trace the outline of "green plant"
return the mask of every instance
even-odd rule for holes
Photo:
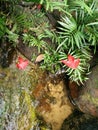
[[[48,58],[45,59],[44,64],[46,61],[48,65],[49,62],[49,66],[52,66],[54,64],[53,60],[54,55],[56,55],[58,56],[58,60],[57,61],[55,60],[56,63],[55,64],[58,65],[58,61],[62,60],[63,59],[67,60],[67,56],[70,54],[75,58],[79,58],[80,60],[79,66],[75,69],[73,69],[65,65],[64,66],[66,73],[69,77],[72,80],[78,83],[82,83],[82,84],[87,80],[87,76],[89,72],[90,65],[89,62],[91,59],[91,52],[90,47],[92,47],[93,45],[94,49],[93,51],[95,54],[96,50],[96,46],[98,45],[98,12],[97,8],[98,6],[98,2],[94,0],[89,1],[77,0],[74,1],[70,0],[71,1],[66,1],[66,5],[64,6],[68,5],[64,12],[62,10],[60,22],[59,20],[58,23],[59,23],[58,30],[53,32],[55,33],[55,38],[54,37],[54,35],[51,35],[53,39],[54,38],[55,39],[54,42],[56,45],[56,49],[55,47],[56,53],[52,53],[50,56],[49,54],[51,53],[46,53],[48,54]],[[66,12],[68,13],[65,13]]]
[[[57,10],[65,12],[65,8],[67,7],[67,0],[59,1],[61,0],[40,0],[40,4],[43,4],[46,10],[54,11],[52,10],[56,9],[57,9]]]
[[[49,49],[44,51],[44,60],[42,64],[41,63],[41,68],[44,69],[45,69],[51,72],[52,73],[53,73],[57,72],[60,68],[59,55],[56,51],[50,48],[50,52]]]
[[[5,25],[5,20],[2,16],[0,19],[0,38],[5,35],[6,26]]]
[[[55,9],[59,10],[60,11],[66,11],[64,10],[67,6],[66,2],[67,4],[67,0],[62,0],[64,1],[60,0],[23,0],[26,2],[32,2],[43,5],[46,11],[51,11],[51,12]]]
[[[29,46],[31,47],[32,46],[36,46],[38,49],[39,54],[43,48],[44,50],[45,46],[45,42],[39,37],[36,38],[35,36],[25,33],[24,35],[23,33],[23,42]]]
[[[89,65],[90,58],[91,60],[90,49],[89,48],[85,46],[84,48],[81,48],[74,51],[69,50],[69,51],[67,55],[67,57],[65,53],[61,53],[60,56],[61,57],[60,60],[64,59],[68,59],[67,58],[68,54],[69,54],[73,56],[74,58],[79,59],[80,59],[80,62],[77,68],[75,69],[73,69],[65,65],[63,66],[65,69],[65,71],[69,77],[70,80],[73,81],[77,82],[78,84],[82,83],[83,84],[88,78],[87,77],[89,73],[90,63]]]
[[[39,1],[31,0],[24,0],[25,2],[36,3],[36,7],[39,4],[43,5],[42,6],[42,10],[34,9],[32,12],[29,8],[27,12],[24,8],[24,7],[16,5],[17,6],[13,6],[14,3],[15,5],[15,1],[8,0],[9,4],[8,3],[9,11],[7,15],[3,13],[3,17],[6,16],[6,18],[5,22],[1,20],[0,24],[1,30],[1,36],[6,36],[9,40],[10,42],[15,43],[16,43],[16,47],[20,36],[20,34],[24,43],[25,43],[29,46],[35,46],[39,49],[38,50],[39,53],[41,49],[44,54],[44,62],[43,62],[41,67],[47,69],[52,72],[56,72],[57,71],[62,67],[66,68],[65,69],[66,74],[68,75],[70,79],[78,83],[86,81],[90,66],[89,62],[91,59],[91,51],[96,52],[96,46],[98,46],[98,2],[95,0],[62,0],[64,1],[58,0],[37,0]],[[50,25],[49,21],[46,17],[45,13],[55,11],[53,10],[58,10],[60,13],[60,18],[56,27],[56,29],[51,28]],[[61,63],[61,59],[67,61],[68,59],[68,55],[70,55],[75,59],[80,61],[77,67],[78,68],[71,68],[67,65]],[[50,39],[51,43],[47,42],[46,38]],[[4,28],[7,27],[6,31],[2,32],[3,28]],[[95,49],[90,49],[92,47]],[[23,31],[26,30],[26,32]],[[19,2],[18,0],[17,3]]]

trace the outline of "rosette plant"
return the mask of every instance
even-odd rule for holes
[[[98,44],[98,12],[97,7],[98,9],[98,3],[95,1],[94,0],[90,1],[77,0],[73,1],[70,0],[69,2],[68,11],[69,13],[65,15],[64,13],[62,16],[61,21],[59,21],[60,26],[59,28],[60,42],[57,49],[60,53],[63,52],[63,53],[65,52],[68,54],[66,55],[71,54],[76,58],[80,59],[80,63],[78,64],[77,68],[71,68],[70,66],[66,68],[66,71],[70,78],[71,79],[77,82],[79,82],[83,83],[87,79],[86,75],[89,73],[89,69],[90,65],[89,62],[91,58],[91,51],[96,52],[96,47]],[[65,57],[61,57],[62,60]],[[92,46],[94,49],[92,50]],[[66,67],[66,64],[65,65]]]
[[[55,31],[56,37],[53,34],[52,38],[54,37],[55,41],[54,41],[57,47],[54,51],[56,52],[53,54],[57,55],[56,61],[57,60],[56,65],[60,64],[59,63],[58,61],[60,61],[60,63],[62,63],[66,73],[72,81],[74,81],[78,83],[82,83],[83,84],[87,79],[87,75],[88,75],[90,71],[89,70],[90,66],[89,61],[91,60],[92,56],[92,51],[94,54],[97,50],[96,51],[96,46],[98,46],[98,2],[95,0],[71,0],[65,0],[61,2],[62,4],[62,11],[60,7],[57,9],[60,11],[61,15],[60,14],[61,17],[59,21],[58,22],[57,30]],[[50,55],[50,60],[55,56],[51,55]],[[54,3],[60,2],[61,1],[54,1],[56,2],[51,1]],[[46,2],[46,8],[48,8],[49,7]],[[51,5],[51,2],[47,3]]]

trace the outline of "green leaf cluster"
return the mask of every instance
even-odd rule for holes
[[[27,2],[32,2],[39,3],[41,1],[39,0],[23,0]]]
[[[3,13],[2,17],[0,19],[0,37],[6,36],[9,40],[10,42],[15,43],[17,45],[19,37],[22,37],[22,40],[29,46],[35,46],[39,49],[38,50],[39,53],[41,49],[45,55],[44,57],[44,61],[41,67],[47,69],[52,72],[55,72],[62,67],[66,68],[65,69],[66,74],[68,75],[70,79],[78,83],[80,82],[83,83],[88,78],[86,78],[89,71],[90,66],[89,62],[91,58],[91,51],[96,52],[96,46],[98,46],[98,4],[97,0],[43,0],[24,0],[21,2],[29,2],[33,3],[39,2],[37,3],[42,4],[42,10],[39,10],[34,8],[33,7],[31,11],[28,7],[23,7],[19,5],[19,1],[17,0],[17,5],[13,6],[15,1],[12,2],[12,0],[8,0],[9,4],[8,3],[9,10],[8,14]],[[73,69],[69,68],[66,66],[61,64],[60,60],[62,59],[66,60],[68,53],[72,55],[76,58],[80,58],[80,63],[78,67],[79,68]],[[52,28],[49,22],[49,18],[46,18],[46,14],[51,12],[53,11],[55,10],[59,11],[60,15],[60,18],[56,27],[57,28]],[[51,40],[51,44],[44,40],[47,39]],[[6,20],[2,19],[6,16]],[[28,32],[24,32],[25,29]],[[93,47],[95,49],[89,49]],[[8,1],[4,0],[6,4],[6,2]]]
[[[90,66],[89,61],[90,61],[92,57],[91,54],[91,49],[89,48],[93,47],[94,49],[92,50],[95,54],[96,50],[96,46],[98,46],[98,2],[95,0],[86,0],[88,1],[82,0],[78,0],[72,1],[74,0],[68,0],[70,1],[65,1],[61,2],[64,6],[66,8],[62,8],[62,10],[60,10],[61,14],[61,18],[58,22],[58,30],[54,32],[55,34],[55,38],[54,35],[50,35],[53,36],[50,38],[54,39],[56,46],[55,51],[56,49],[56,53],[54,54],[52,53],[50,58],[48,52],[48,58],[46,58],[46,61],[43,61],[49,63],[49,66],[52,66],[54,63],[56,61],[56,66],[61,59],[67,59],[67,55],[70,54],[74,56],[75,58],[79,58],[80,59],[80,63],[77,69],[72,69],[64,65],[63,67],[65,68],[66,73],[72,81],[74,81],[78,83],[82,83],[83,84],[87,79],[87,75],[89,74],[89,70]],[[54,57],[55,54],[58,57],[58,62],[57,60],[53,61],[52,57]],[[51,3],[50,6],[48,6],[47,10],[51,9]],[[57,1],[55,2],[59,2],[61,1]],[[50,62],[52,61],[53,63]],[[50,2],[49,0],[48,2]],[[63,3],[64,2],[66,3]]]
[[[66,52],[66,54],[70,54],[74,56],[75,58],[79,58],[80,59],[80,63],[77,69],[72,69],[65,66],[64,67],[66,68],[66,72],[69,76],[70,79],[78,83],[80,82],[83,83],[87,78],[86,79],[88,72],[89,74],[89,69],[90,67],[89,62],[91,58],[91,52],[90,48],[93,47],[94,47],[93,53],[94,52],[95,54],[96,50],[96,46],[98,45],[98,9],[98,2],[97,2],[94,0],[90,1],[88,0],[87,2],[82,0],[76,0],[74,1],[70,0],[68,3],[69,5],[67,9],[68,13],[67,14],[63,13],[60,21],[58,21],[59,25],[58,29],[60,30],[56,33],[58,33],[59,39],[60,42],[58,44],[57,51],[61,53],[62,51],[62,53]],[[66,56],[61,56],[61,59],[67,59]],[[69,14],[70,12],[70,16]]]
[[[4,37],[5,32],[6,32],[5,19],[1,17],[0,20],[0,39],[3,35]]]

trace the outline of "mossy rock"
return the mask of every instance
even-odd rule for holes
[[[96,116],[98,117],[98,65],[96,65],[96,66],[92,68],[91,73],[89,76],[89,78],[85,85],[85,86],[82,90],[82,92],[81,90],[79,96],[75,101],[76,103],[78,108],[83,112],[91,115]]]
[[[93,88],[97,88],[98,90],[98,65],[97,65],[94,67],[93,68],[91,71],[91,73],[88,78],[90,79],[86,82],[86,87],[89,87],[93,89]]]

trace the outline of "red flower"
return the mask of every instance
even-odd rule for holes
[[[73,56],[69,55],[68,54],[68,59],[66,60],[61,60],[62,64],[63,63],[70,68],[75,69],[77,68],[80,62],[80,59],[75,59]]]
[[[19,57],[18,58],[18,63],[16,65],[18,69],[23,70],[26,68],[28,64],[28,60],[24,60],[23,58]]]

